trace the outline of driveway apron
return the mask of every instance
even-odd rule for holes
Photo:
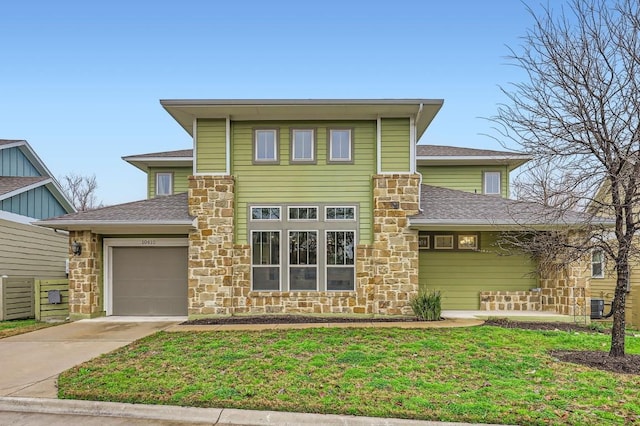
[[[126,345],[136,340],[176,324],[178,320],[135,322],[116,322],[85,320],[56,326],[2,339],[0,339],[0,396],[11,396],[53,398],[57,397],[56,379],[60,373],[76,365]]]

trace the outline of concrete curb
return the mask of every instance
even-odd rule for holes
[[[311,425],[340,426],[455,426],[470,425],[466,423],[460,423],[365,417],[319,414],[208,408],[187,407],[106,402],[35,398],[0,397],[0,411],[48,414],[75,415],[170,421],[193,424],[199,423],[222,426],[288,426]],[[485,424],[474,424],[478,426],[489,426]]]

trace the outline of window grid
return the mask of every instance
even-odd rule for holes
[[[292,206],[288,208],[288,216],[289,220],[295,221],[314,220],[314,221],[318,219],[318,207],[310,207],[306,206],[300,207]]]
[[[355,220],[355,206],[326,206],[325,209],[325,216],[327,221],[336,220]]]
[[[280,231],[252,231],[251,237],[252,245],[251,249],[252,253],[252,288],[255,290],[280,290]]]
[[[275,207],[271,206],[255,206],[251,208],[251,221],[264,221],[268,220],[273,221],[279,221],[281,217],[281,208],[278,206]]]

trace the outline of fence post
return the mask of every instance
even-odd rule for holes
[[[41,280],[35,280],[34,283],[34,290],[33,294],[35,299],[35,310],[34,315],[36,320],[40,322],[41,316]]]

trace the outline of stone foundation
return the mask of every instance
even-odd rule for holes
[[[102,237],[87,231],[70,231],[69,236],[69,305],[70,319],[74,320],[86,318],[91,318],[104,315],[102,287]],[[72,253],[71,245],[75,242],[81,243],[82,253],[77,256]]]
[[[540,291],[486,291],[480,293],[480,310],[505,311],[541,311],[541,295]]]

